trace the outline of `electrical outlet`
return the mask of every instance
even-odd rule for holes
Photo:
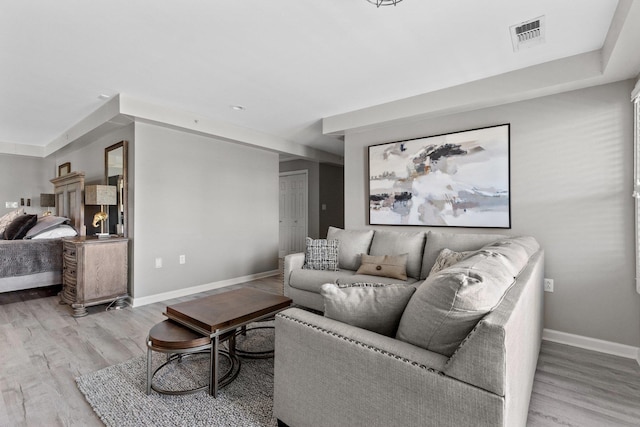
[[[6,203],[5,201],[5,208],[18,208],[18,202],[11,202],[7,201]]]
[[[155,268],[162,268],[162,258],[156,258],[155,261]]]
[[[547,292],[554,292],[554,281],[553,279],[545,278],[544,281],[544,291]]]
[[[179,258],[179,263],[181,264],[185,264],[186,262],[186,256],[184,255],[180,255]]]

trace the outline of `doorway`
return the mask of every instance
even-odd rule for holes
[[[279,256],[282,257],[291,253],[302,252],[305,250],[305,240],[308,234],[308,226],[307,222],[308,214],[308,171],[300,171],[282,172],[279,176]]]

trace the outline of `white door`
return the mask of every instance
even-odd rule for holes
[[[280,174],[279,189],[280,187],[279,200],[280,204],[279,213],[279,228],[280,232],[279,243],[279,252],[280,258],[290,253],[303,252],[305,249],[305,239],[307,236],[307,171],[298,171],[296,172],[286,172]]]

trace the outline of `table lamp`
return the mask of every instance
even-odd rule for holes
[[[93,219],[92,226],[97,228],[100,224],[101,229],[100,232],[95,234],[99,237],[108,237],[109,233],[105,231],[106,229],[105,222],[108,217],[104,207],[106,205],[117,205],[117,187],[108,185],[87,185],[85,188],[85,205],[101,205],[101,211],[95,214]]]
[[[52,214],[51,210],[50,212],[50,207],[55,207],[55,194],[41,193],[40,196],[40,206],[42,207],[46,207],[47,211],[43,212],[43,216],[48,216]]]

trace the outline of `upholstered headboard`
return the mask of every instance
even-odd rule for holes
[[[54,184],[54,189],[56,204],[56,215],[66,217],[71,220],[71,224],[81,236],[86,235],[86,228],[84,222],[84,184],[85,176],[84,172],[72,172],[68,174],[49,181]]]

